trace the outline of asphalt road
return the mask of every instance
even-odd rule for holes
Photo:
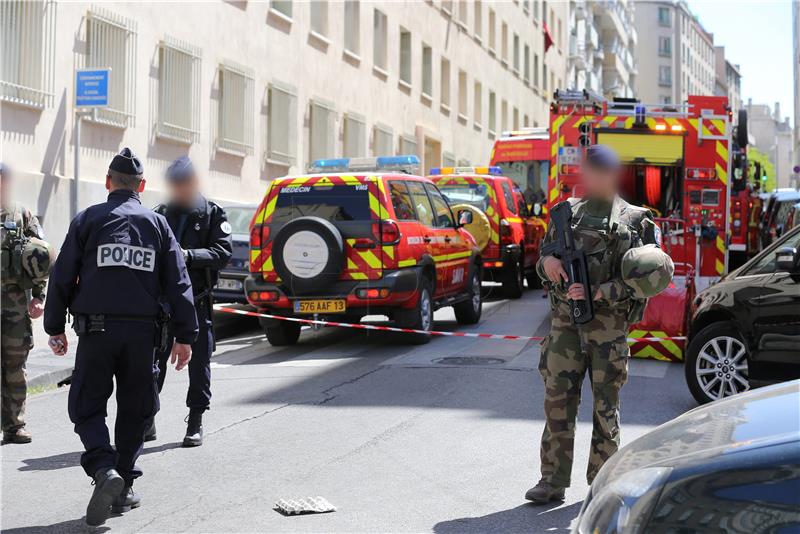
[[[113,516],[100,531],[129,532],[544,532],[565,531],[579,511],[587,487],[584,478],[591,432],[590,390],[585,386],[577,434],[573,483],[563,504],[542,507],[525,503],[524,492],[538,480],[538,443],[543,427],[543,386],[537,370],[539,343],[438,337],[426,346],[406,345],[401,334],[324,329],[304,332],[296,348],[271,348],[257,331],[248,330],[220,342],[213,364],[213,408],[205,417],[206,444],[196,449],[181,449],[187,372],[169,372],[158,422],[159,441],[148,443],[139,462],[145,473],[134,488],[143,496],[143,506],[122,516]],[[67,391],[62,389],[33,396],[27,408],[34,443],[2,446],[2,530],[13,533],[84,532],[83,515],[92,487],[79,465],[81,445],[67,418]],[[694,406],[677,364],[632,360],[629,381],[622,393],[623,442],[627,442]],[[494,300],[486,304],[482,324],[463,330],[527,335],[546,333],[548,321],[546,300],[535,290],[517,301]],[[277,499],[323,496],[338,508],[329,514],[284,517],[272,509]],[[437,329],[459,330],[449,309],[437,312]]]

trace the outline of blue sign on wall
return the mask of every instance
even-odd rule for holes
[[[82,69],[76,71],[75,98],[75,107],[107,107],[109,103],[110,69]]]

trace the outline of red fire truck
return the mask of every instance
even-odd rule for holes
[[[538,203],[544,208],[550,168],[550,140],[548,128],[526,128],[518,131],[503,132],[493,146],[489,165],[500,167],[503,175],[512,179],[522,192],[527,204],[531,208]]]
[[[670,288],[652,300],[641,323],[632,327],[631,338],[686,336],[689,307],[697,287],[703,288],[727,271],[730,210],[730,169],[731,121],[726,97],[690,96],[684,105],[649,105],[630,99],[607,100],[588,91],[566,91],[558,90],[551,106],[550,135],[551,156],[547,201],[548,207],[571,196],[581,196],[578,175],[585,147],[597,143],[608,145],[616,150],[624,164],[623,197],[631,203],[651,208],[661,228],[663,249],[673,258],[676,266],[676,276]],[[681,360],[683,356],[683,341],[666,340],[634,343],[631,348],[632,355],[668,360]]]

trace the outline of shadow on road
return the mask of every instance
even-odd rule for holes
[[[461,518],[438,523],[433,528],[434,533],[439,534],[485,533],[490,532],[516,533],[569,531],[569,523],[579,514],[582,502],[564,506],[558,502],[543,506],[539,506],[528,503],[511,509],[493,513],[484,516]]]
[[[24,465],[17,470],[21,471],[46,471],[55,470],[73,467],[80,465],[81,452],[69,452],[46,457],[25,459],[22,460]],[[142,454],[149,454],[161,452],[181,447],[182,442],[174,442],[172,443],[167,443],[154,447],[145,448]]]
[[[83,517],[76,519],[61,522],[50,525],[41,525],[15,528],[2,530],[3,534],[62,534],[83,533],[100,534],[110,530],[109,526],[93,527],[87,526]]]

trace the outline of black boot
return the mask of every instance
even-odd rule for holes
[[[147,420],[147,424],[144,436],[144,441],[146,442],[153,441],[157,439],[157,435],[154,417]]]
[[[104,524],[110,513],[111,504],[120,493],[124,486],[124,481],[117,471],[113,468],[102,468],[95,473],[94,480],[95,487],[86,510],[86,522],[88,526],[95,527]]]
[[[116,496],[112,504],[112,511],[115,513],[123,513],[128,512],[132,509],[137,508],[141,505],[141,498],[132,490],[132,486],[126,485],[120,494]]]
[[[183,441],[183,447],[194,447],[202,445],[203,440],[202,417],[204,410],[192,408],[186,419],[187,423],[187,431]]]

